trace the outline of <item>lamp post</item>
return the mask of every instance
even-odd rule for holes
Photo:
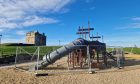
[[[0,53],[2,57],[2,47],[1,41],[2,35],[0,35],[0,51],[1,53]]]
[[[60,47],[61,44],[61,40],[58,40],[59,44]]]

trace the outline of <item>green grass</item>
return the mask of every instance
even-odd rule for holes
[[[140,54],[140,48],[132,48],[134,49],[130,48],[123,48],[124,51],[128,53]],[[113,49],[111,48],[107,48],[108,51],[111,51]]]
[[[26,54],[25,51],[30,52],[28,53],[32,54],[36,51],[37,47],[38,46],[19,46],[21,47],[17,46],[1,46],[1,48],[0,52],[1,52],[3,56],[8,56],[15,55],[16,54],[16,50],[18,47],[18,53],[21,52],[22,54]],[[52,52],[52,51],[57,49],[61,47],[59,46],[40,46],[40,55],[44,55],[49,53]],[[26,51],[21,50],[24,49]],[[21,48],[22,48],[23,49],[21,49]],[[36,54],[37,54],[37,53],[36,52]],[[0,54],[0,56],[1,56],[1,55]]]
[[[134,49],[130,48],[125,48],[123,49],[127,52],[129,52],[136,54],[140,54],[140,48],[132,48]],[[132,52],[131,51],[132,49]]]
[[[20,46],[9,46],[2,45],[1,47],[0,54],[1,54],[1,51],[2,53],[1,57],[2,56],[11,56],[16,54],[16,48]],[[43,55],[51,53],[52,51],[57,49],[61,47],[62,46],[40,46],[40,55],[43,56]],[[21,46],[19,47],[21,48],[28,52],[32,54],[36,51],[37,47],[38,46]],[[140,48],[133,48],[132,52],[132,53],[136,54],[140,54]],[[129,51],[130,53],[132,48],[124,48],[124,51],[129,53]],[[107,48],[108,51],[111,51],[113,49],[111,48]],[[21,51],[22,54],[27,54],[23,51]],[[19,50],[21,49],[18,49],[18,51]],[[19,53],[20,51],[17,52]]]

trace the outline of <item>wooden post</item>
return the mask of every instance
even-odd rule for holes
[[[103,57],[104,63],[107,67],[107,60],[106,53],[107,52],[103,51],[102,55]]]
[[[97,63],[99,63],[99,51],[97,49]]]

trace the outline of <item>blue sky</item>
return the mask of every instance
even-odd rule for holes
[[[72,41],[77,38],[76,32],[78,28],[78,26],[82,26],[87,27],[87,23],[89,19],[90,20],[91,26],[95,28],[94,33],[95,36],[98,31],[99,35],[104,35],[104,40],[107,44],[108,45],[131,46],[135,44],[140,47],[140,38],[139,40],[140,32],[140,10],[139,12],[140,7],[139,2],[140,4],[140,0],[0,0],[0,33],[3,35],[2,40],[3,43],[14,42],[24,42],[25,44],[25,33],[29,31],[37,30],[42,33],[44,32],[47,36],[47,44],[50,45],[58,45],[58,40],[61,40],[61,44],[66,44]]]

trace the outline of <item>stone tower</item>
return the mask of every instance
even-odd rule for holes
[[[37,46],[42,46],[46,45],[46,37],[44,33],[42,34],[41,34],[37,31],[30,31],[32,32],[27,32],[26,35],[26,43],[29,44],[33,44]]]

